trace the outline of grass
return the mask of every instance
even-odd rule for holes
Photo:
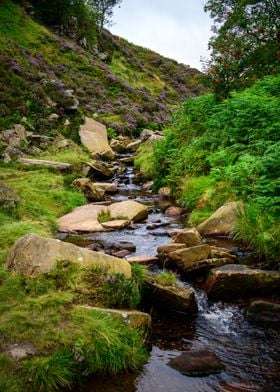
[[[156,283],[160,284],[160,285],[168,287],[169,286],[174,286],[176,283],[177,279],[176,274],[166,271],[164,271],[157,275],[155,279]]]
[[[135,168],[139,169],[145,180],[146,179],[150,179],[152,178],[154,173],[153,156],[153,143],[149,142],[146,142],[139,147],[137,155],[134,161],[134,164]]]
[[[141,334],[131,329],[123,321],[103,313],[80,305],[87,304],[94,306],[135,306],[139,299],[138,285],[131,279],[126,278],[120,275],[108,276],[105,270],[90,269],[86,270],[72,263],[60,262],[55,270],[48,274],[35,277],[25,277],[19,274],[12,274],[0,269],[0,350],[3,354],[0,358],[1,371],[0,386],[6,386],[5,392],[11,385],[11,391],[23,390],[28,386],[33,391],[54,391],[70,387],[74,381],[79,381],[85,375],[97,373],[108,373],[115,374],[123,370],[134,370],[140,367],[147,358]],[[22,342],[30,344],[36,353],[35,357],[15,363],[11,361],[4,354],[7,345]],[[20,389],[16,389],[18,383]]]
[[[112,221],[117,220],[129,220],[128,217],[123,216],[119,215],[121,216],[112,217],[110,211],[108,210],[103,210],[98,214],[98,218],[97,218],[99,223],[103,223]]]

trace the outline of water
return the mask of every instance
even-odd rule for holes
[[[248,322],[244,314],[244,308],[241,306],[209,302],[204,292],[196,288],[196,297],[198,305],[198,314],[193,316],[177,313],[165,314],[153,311],[152,318],[151,353],[148,361],[139,373],[127,373],[113,377],[92,377],[82,391],[89,392],[208,392],[212,391],[227,392],[273,392],[280,391],[280,333],[279,328],[266,325],[259,326]],[[181,223],[178,219],[166,217],[161,211],[159,201],[155,196],[143,191],[141,185],[132,184],[133,174],[133,168],[129,167],[123,175],[114,178],[120,189],[119,193],[112,198],[113,202],[132,198],[150,206],[150,214],[147,222],[135,225],[135,229],[106,233],[87,234],[82,236],[86,244],[96,241],[112,243],[122,241],[133,242],[136,246],[136,255],[155,255],[157,246],[171,241],[166,230],[182,227]],[[203,377],[191,377],[185,376],[168,366],[168,361],[188,349],[206,349],[215,352],[225,366],[225,370],[219,374]],[[241,251],[230,242],[224,239],[215,240],[217,245],[233,249],[242,257],[246,254]],[[146,229],[148,225],[158,220],[167,225],[151,230]],[[180,284],[189,284],[184,281]]]

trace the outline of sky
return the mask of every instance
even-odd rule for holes
[[[133,43],[153,50],[166,57],[171,58],[195,68],[201,69],[203,65],[199,62],[201,57],[207,57],[208,43],[211,34],[210,30],[212,22],[208,14],[204,13],[203,8],[205,0],[123,0],[120,7],[114,8],[113,25],[110,29],[112,33],[122,37]]]

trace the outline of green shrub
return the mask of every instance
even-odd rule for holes
[[[173,286],[176,284],[177,278],[175,274],[171,272],[165,271],[163,272],[162,272],[158,275],[157,275],[155,279],[156,283],[157,283],[163,286]]]
[[[140,303],[141,297],[138,286],[132,278],[128,278],[121,274],[114,274],[116,275],[109,276],[107,281],[101,289],[103,300],[104,305],[109,307],[124,308],[134,308]]]

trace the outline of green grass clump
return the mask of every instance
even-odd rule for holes
[[[134,161],[134,164],[137,169],[139,169],[145,180],[146,179],[150,179],[152,178],[154,173],[153,156],[153,143],[149,142],[146,142],[139,147],[137,155]]]
[[[97,218],[99,223],[103,223],[116,220],[128,220],[128,218],[124,216],[119,215],[121,216],[112,217],[110,211],[108,210],[103,210],[98,214],[98,218]]]
[[[177,279],[176,274],[166,271],[164,271],[157,275],[155,279],[156,283],[157,283],[163,286],[174,286],[176,283]]]

